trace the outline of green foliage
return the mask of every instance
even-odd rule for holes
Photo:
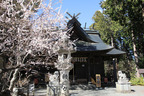
[[[136,62],[137,64],[137,57],[138,59],[138,66],[142,68],[144,68],[144,59],[142,58],[144,55],[144,30],[143,32],[144,28],[144,21],[143,4],[144,0],[106,0],[101,2],[101,6],[104,10],[104,14],[108,16],[109,16],[109,18],[120,23],[120,25],[122,25],[124,27],[120,34],[121,35],[117,38],[120,42],[122,46],[121,46],[127,54],[128,57],[131,57],[127,59],[130,59],[135,55]],[[135,54],[134,53],[133,55],[134,51],[131,51],[135,48]],[[142,57],[140,56],[141,54],[142,56]],[[133,33],[133,38],[132,36]],[[138,54],[138,58],[137,56]]]
[[[143,28],[144,24],[143,7],[143,1],[141,0],[107,0],[102,2],[101,3],[101,7],[106,10],[104,10],[104,14],[108,15],[112,20],[117,21],[127,29],[125,32],[127,32],[127,35],[126,36],[130,37],[132,33],[133,31],[135,39],[132,41],[131,38],[129,38],[129,39],[136,44],[136,48],[138,49],[137,52],[138,56],[140,53],[144,54],[144,49],[143,51],[144,47],[144,26]]]
[[[104,14],[99,11],[96,11],[92,18],[94,21],[94,22],[90,27],[90,29],[93,29],[99,31],[100,34],[103,41],[108,44],[115,45],[113,46],[118,47],[118,42],[117,38],[119,37],[120,33],[120,32],[123,28],[118,22],[111,20],[108,16]]]
[[[124,72],[125,74],[126,72],[127,77],[130,78],[134,78],[136,73],[135,66],[135,62],[132,60],[128,60],[126,57],[126,55],[121,58],[120,59],[118,63],[118,70],[120,70]]]
[[[144,68],[144,57],[140,57],[139,60],[138,64],[139,68]]]
[[[144,78],[142,77],[138,78],[132,78],[130,81],[132,85],[143,85],[144,87]]]

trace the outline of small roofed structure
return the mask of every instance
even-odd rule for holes
[[[125,54],[125,52],[114,48],[114,47],[111,46],[106,44],[101,40],[99,32],[98,32],[94,30],[84,30],[81,26],[80,22],[77,20],[75,16],[73,16],[71,20],[69,20],[67,24],[68,28],[74,27],[73,28],[71,31],[71,35],[72,34],[70,38],[72,40],[77,40],[75,43],[77,47],[77,48],[76,52],[72,54],[73,59],[72,60],[73,65],[74,63],[74,67],[73,69],[70,73],[70,78],[73,82],[82,83],[80,82],[86,83],[90,82],[91,78],[94,78],[95,80],[95,75],[98,74],[100,74],[103,79],[105,77],[104,68],[104,62],[105,58],[110,57],[115,57],[120,55]],[[117,78],[116,75],[116,67],[114,63],[114,68],[113,68],[115,72],[114,73],[115,77],[112,78]],[[115,81],[116,83],[116,80]]]
[[[140,76],[144,77],[144,69],[138,69]]]

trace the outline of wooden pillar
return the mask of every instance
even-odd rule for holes
[[[91,70],[90,65],[90,57],[88,57],[88,83],[91,82],[91,77],[90,79],[91,75],[90,70]]]
[[[117,82],[117,75],[116,62],[116,58],[113,58],[113,71],[114,83]]]

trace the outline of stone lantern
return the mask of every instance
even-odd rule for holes
[[[60,96],[69,96],[69,73],[72,68],[73,68],[73,63],[72,65],[71,60],[72,56],[71,58],[71,53],[75,52],[75,47],[72,45],[74,45],[72,41],[69,40],[69,35],[68,37],[67,33],[63,33],[63,38],[62,36],[59,42],[60,46],[59,44],[58,56],[58,60],[56,64],[55,63],[55,67],[60,71]]]

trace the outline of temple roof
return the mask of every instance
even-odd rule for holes
[[[74,31],[74,33],[71,37],[73,38],[71,39],[76,39],[72,37],[76,37],[80,40],[82,40],[88,42],[96,42],[94,43],[98,42],[93,38],[92,38],[86,33],[84,29],[80,27],[81,25],[78,20],[74,17],[67,23],[68,28],[69,28],[73,27],[72,31]]]
[[[71,32],[73,32],[71,36],[72,41],[74,39],[79,39],[76,41],[77,51],[106,51],[105,54],[106,55],[118,55],[125,54],[125,52],[120,50],[116,49],[113,47],[105,43],[101,40],[99,32],[94,30],[84,30],[81,26],[80,22],[74,17],[67,23],[68,28],[74,27],[73,28]]]

